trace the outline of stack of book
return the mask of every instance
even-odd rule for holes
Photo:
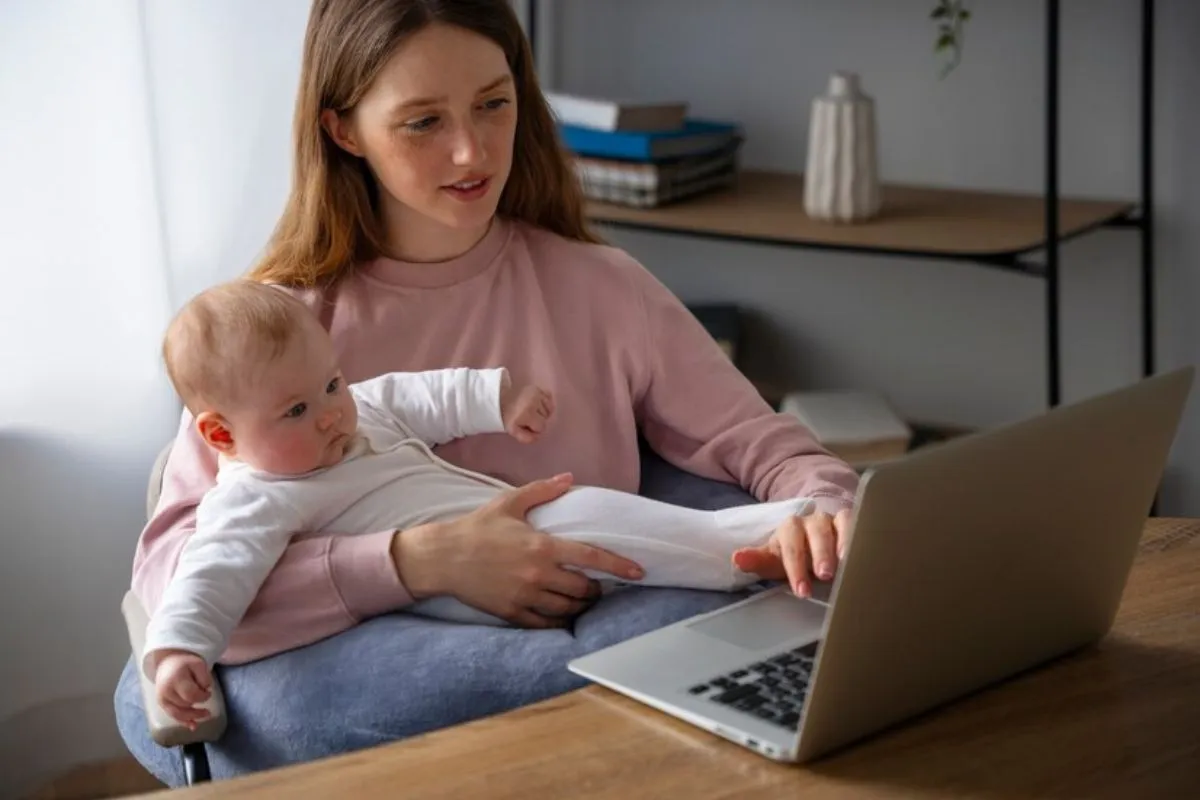
[[[731,185],[736,177],[738,152],[743,138],[738,124],[691,118],[685,102],[642,103],[551,92],[547,94],[564,145],[571,153],[586,196],[595,200],[642,208],[656,207]]]

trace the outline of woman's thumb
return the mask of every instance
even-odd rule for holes
[[[754,573],[769,579],[774,577],[780,565],[776,556],[767,547],[750,547],[734,551],[733,560],[735,566],[744,572]]]

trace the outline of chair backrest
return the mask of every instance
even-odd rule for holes
[[[172,448],[173,442],[167,444],[158,455],[151,470],[148,482],[146,498],[146,519],[149,520],[153,515],[160,498],[165,467]]]

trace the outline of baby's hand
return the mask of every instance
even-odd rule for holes
[[[549,391],[534,385],[528,385],[518,390],[513,389],[503,393],[501,403],[501,413],[505,429],[512,437],[525,444],[532,443],[541,435],[554,411],[554,397]]]
[[[158,702],[171,717],[192,730],[196,730],[196,723],[208,717],[210,712],[198,706],[211,696],[212,677],[206,662],[194,653],[183,651],[168,651],[158,659],[158,665],[154,674]]]

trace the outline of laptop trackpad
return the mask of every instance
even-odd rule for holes
[[[778,649],[785,643],[799,639],[817,640],[820,636],[826,607],[819,603],[800,599],[787,592],[776,592],[765,596],[755,602],[691,623],[689,628],[722,641],[751,650]]]

